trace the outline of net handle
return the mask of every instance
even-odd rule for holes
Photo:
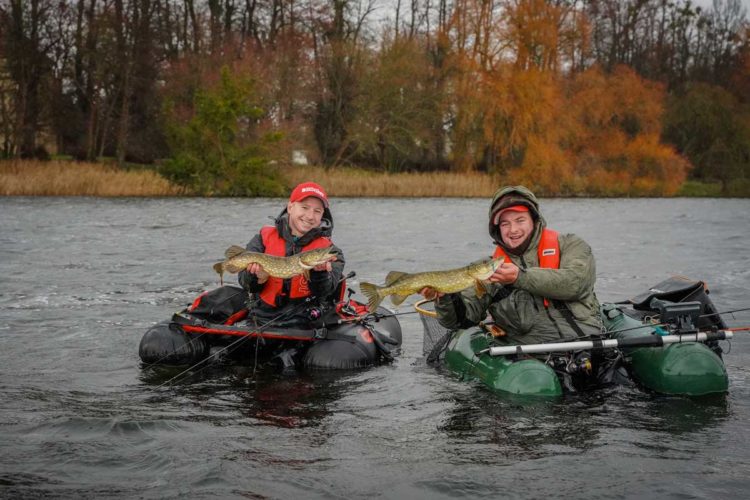
[[[434,302],[434,299],[423,299],[414,304],[414,309],[420,314],[428,317],[437,318],[437,313],[434,311],[430,311],[420,307],[427,303]]]

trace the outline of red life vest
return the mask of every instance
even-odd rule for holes
[[[560,263],[560,250],[558,237],[558,233],[552,229],[545,228],[542,232],[538,247],[538,253],[539,267],[551,269],[559,269]],[[497,246],[492,258],[504,257],[508,261],[510,260],[507,254],[500,246]],[[545,307],[548,307],[549,301],[545,297],[544,302]]]
[[[282,257],[286,257],[286,242],[278,233],[277,229],[273,226],[266,226],[261,229],[261,235],[266,254]],[[284,296],[283,289],[283,279],[274,277],[269,277],[259,295],[262,300],[269,305],[275,307],[277,296]],[[291,278],[291,285],[289,293],[289,297],[293,299],[303,298],[309,296],[310,292],[307,281],[303,275],[299,275]],[[332,246],[332,241],[325,237],[319,237],[303,247],[300,251],[307,251]]]

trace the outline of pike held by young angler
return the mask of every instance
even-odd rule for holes
[[[336,256],[329,247],[311,250],[286,257],[280,257],[268,254],[248,251],[236,244],[226,249],[224,261],[214,264],[213,268],[220,275],[220,279],[223,285],[223,276],[225,272],[236,273],[246,269],[249,264],[256,263],[262,266],[264,271],[273,277],[286,279],[303,274],[307,276],[310,269],[336,259]]]

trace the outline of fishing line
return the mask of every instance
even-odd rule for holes
[[[737,312],[742,312],[750,310],[750,307],[746,307],[748,308],[744,308],[726,311],[705,314],[698,317],[702,317],[700,318],[714,316],[724,314],[729,314]]]
[[[150,364],[145,365],[146,369],[152,368],[158,365],[166,359],[173,355],[174,352],[167,354]],[[195,342],[208,334],[204,332],[192,337],[189,342],[183,344],[183,347],[187,347],[192,345]],[[240,289],[238,292],[228,297],[222,301],[217,304],[222,304],[232,299],[238,295],[244,293],[246,293],[244,289]],[[168,327],[173,323],[171,320]],[[201,296],[205,294],[209,292],[204,292]],[[186,333],[183,329],[183,333]]]
[[[259,327],[257,323],[257,317],[254,308],[249,308],[253,314],[253,320],[256,331],[250,335],[243,336],[191,366],[163,383],[156,388],[160,388],[222,353],[232,348],[236,348],[249,337],[256,337],[256,347],[254,355],[254,360],[253,375],[254,377],[257,367],[258,347],[262,338],[261,333],[275,322],[297,313],[317,298],[309,296],[305,301],[290,308],[268,321]],[[355,277],[356,273],[352,271],[347,276],[343,277],[337,282],[336,286],[348,278]],[[203,333],[193,339],[186,345],[190,345],[194,341],[207,334]],[[166,355],[150,366],[155,365],[170,355]],[[196,374],[208,367],[208,364],[196,372]]]
[[[223,352],[244,341],[249,337],[255,336],[259,336],[267,327],[290,313],[294,309],[286,311],[273,318],[258,328],[258,331],[253,335],[243,336],[200,361],[189,367],[163,383],[156,387],[158,389],[170,383],[176,379],[210,360]],[[196,374],[206,368],[205,366],[197,371]]]
[[[157,360],[150,364],[146,364],[144,368],[147,369],[153,368],[157,366],[161,366],[161,363],[166,359],[176,353],[172,352],[163,356]],[[187,347],[191,345],[196,341],[203,337],[207,333],[200,333],[190,339],[190,341],[184,344],[183,343],[183,347]],[[187,333],[188,332],[182,332]]]
[[[326,326],[336,326],[348,323],[353,323],[371,320],[378,321],[381,319],[398,316],[412,314],[417,314],[419,311],[407,311],[407,312],[383,314],[379,313],[368,313],[360,316],[356,316],[351,318],[342,319],[338,320],[334,323],[326,324]]]
[[[253,321],[257,334],[261,333],[268,327],[271,322],[280,320],[285,315],[292,315],[297,313],[307,307],[318,298],[313,296],[309,296],[304,302],[295,305],[263,325],[262,327],[258,327],[257,322],[257,316],[255,313],[255,307],[248,309],[252,312]],[[256,344],[254,352],[253,375],[254,378],[257,368],[258,352],[259,343],[264,341],[261,335],[255,335],[256,339]],[[341,277],[334,285],[334,290],[343,282],[348,279],[352,278],[357,275],[355,271],[352,271],[346,275]],[[228,349],[233,346],[239,349],[239,344],[244,340],[254,335],[250,335],[242,337],[225,348]]]

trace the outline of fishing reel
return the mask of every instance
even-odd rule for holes
[[[571,356],[571,361],[567,364],[566,369],[568,373],[575,374],[589,375],[592,373],[593,367],[590,356],[586,353],[580,353],[577,355]]]
[[[590,354],[586,351],[585,351],[567,353],[566,355],[557,357],[552,357],[547,361],[553,369],[567,373],[571,375],[579,375],[588,376],[592,374],[593,370],[593,365]]]
[[[312,322],[313,321],[317,320],[322,317],[323,313],[323,311],[318,307],[310,307],[307,312],[309,318]]]
[[[682,334],[695,333],[699,330],[696,325],[702,310],[702,304],[697,301],[676,303],[655,298],[650,301],[649,306],[653,311],[658,311],[660,321],[668,325],[670,329]]]
[[[355,292],[351,289],[347,289],[347,293],[348,295],[346,299],[340,309],[341,312],[349,316],[357,316],[358,314],[355,308],[352,306],[351,301],[352,296]]]

